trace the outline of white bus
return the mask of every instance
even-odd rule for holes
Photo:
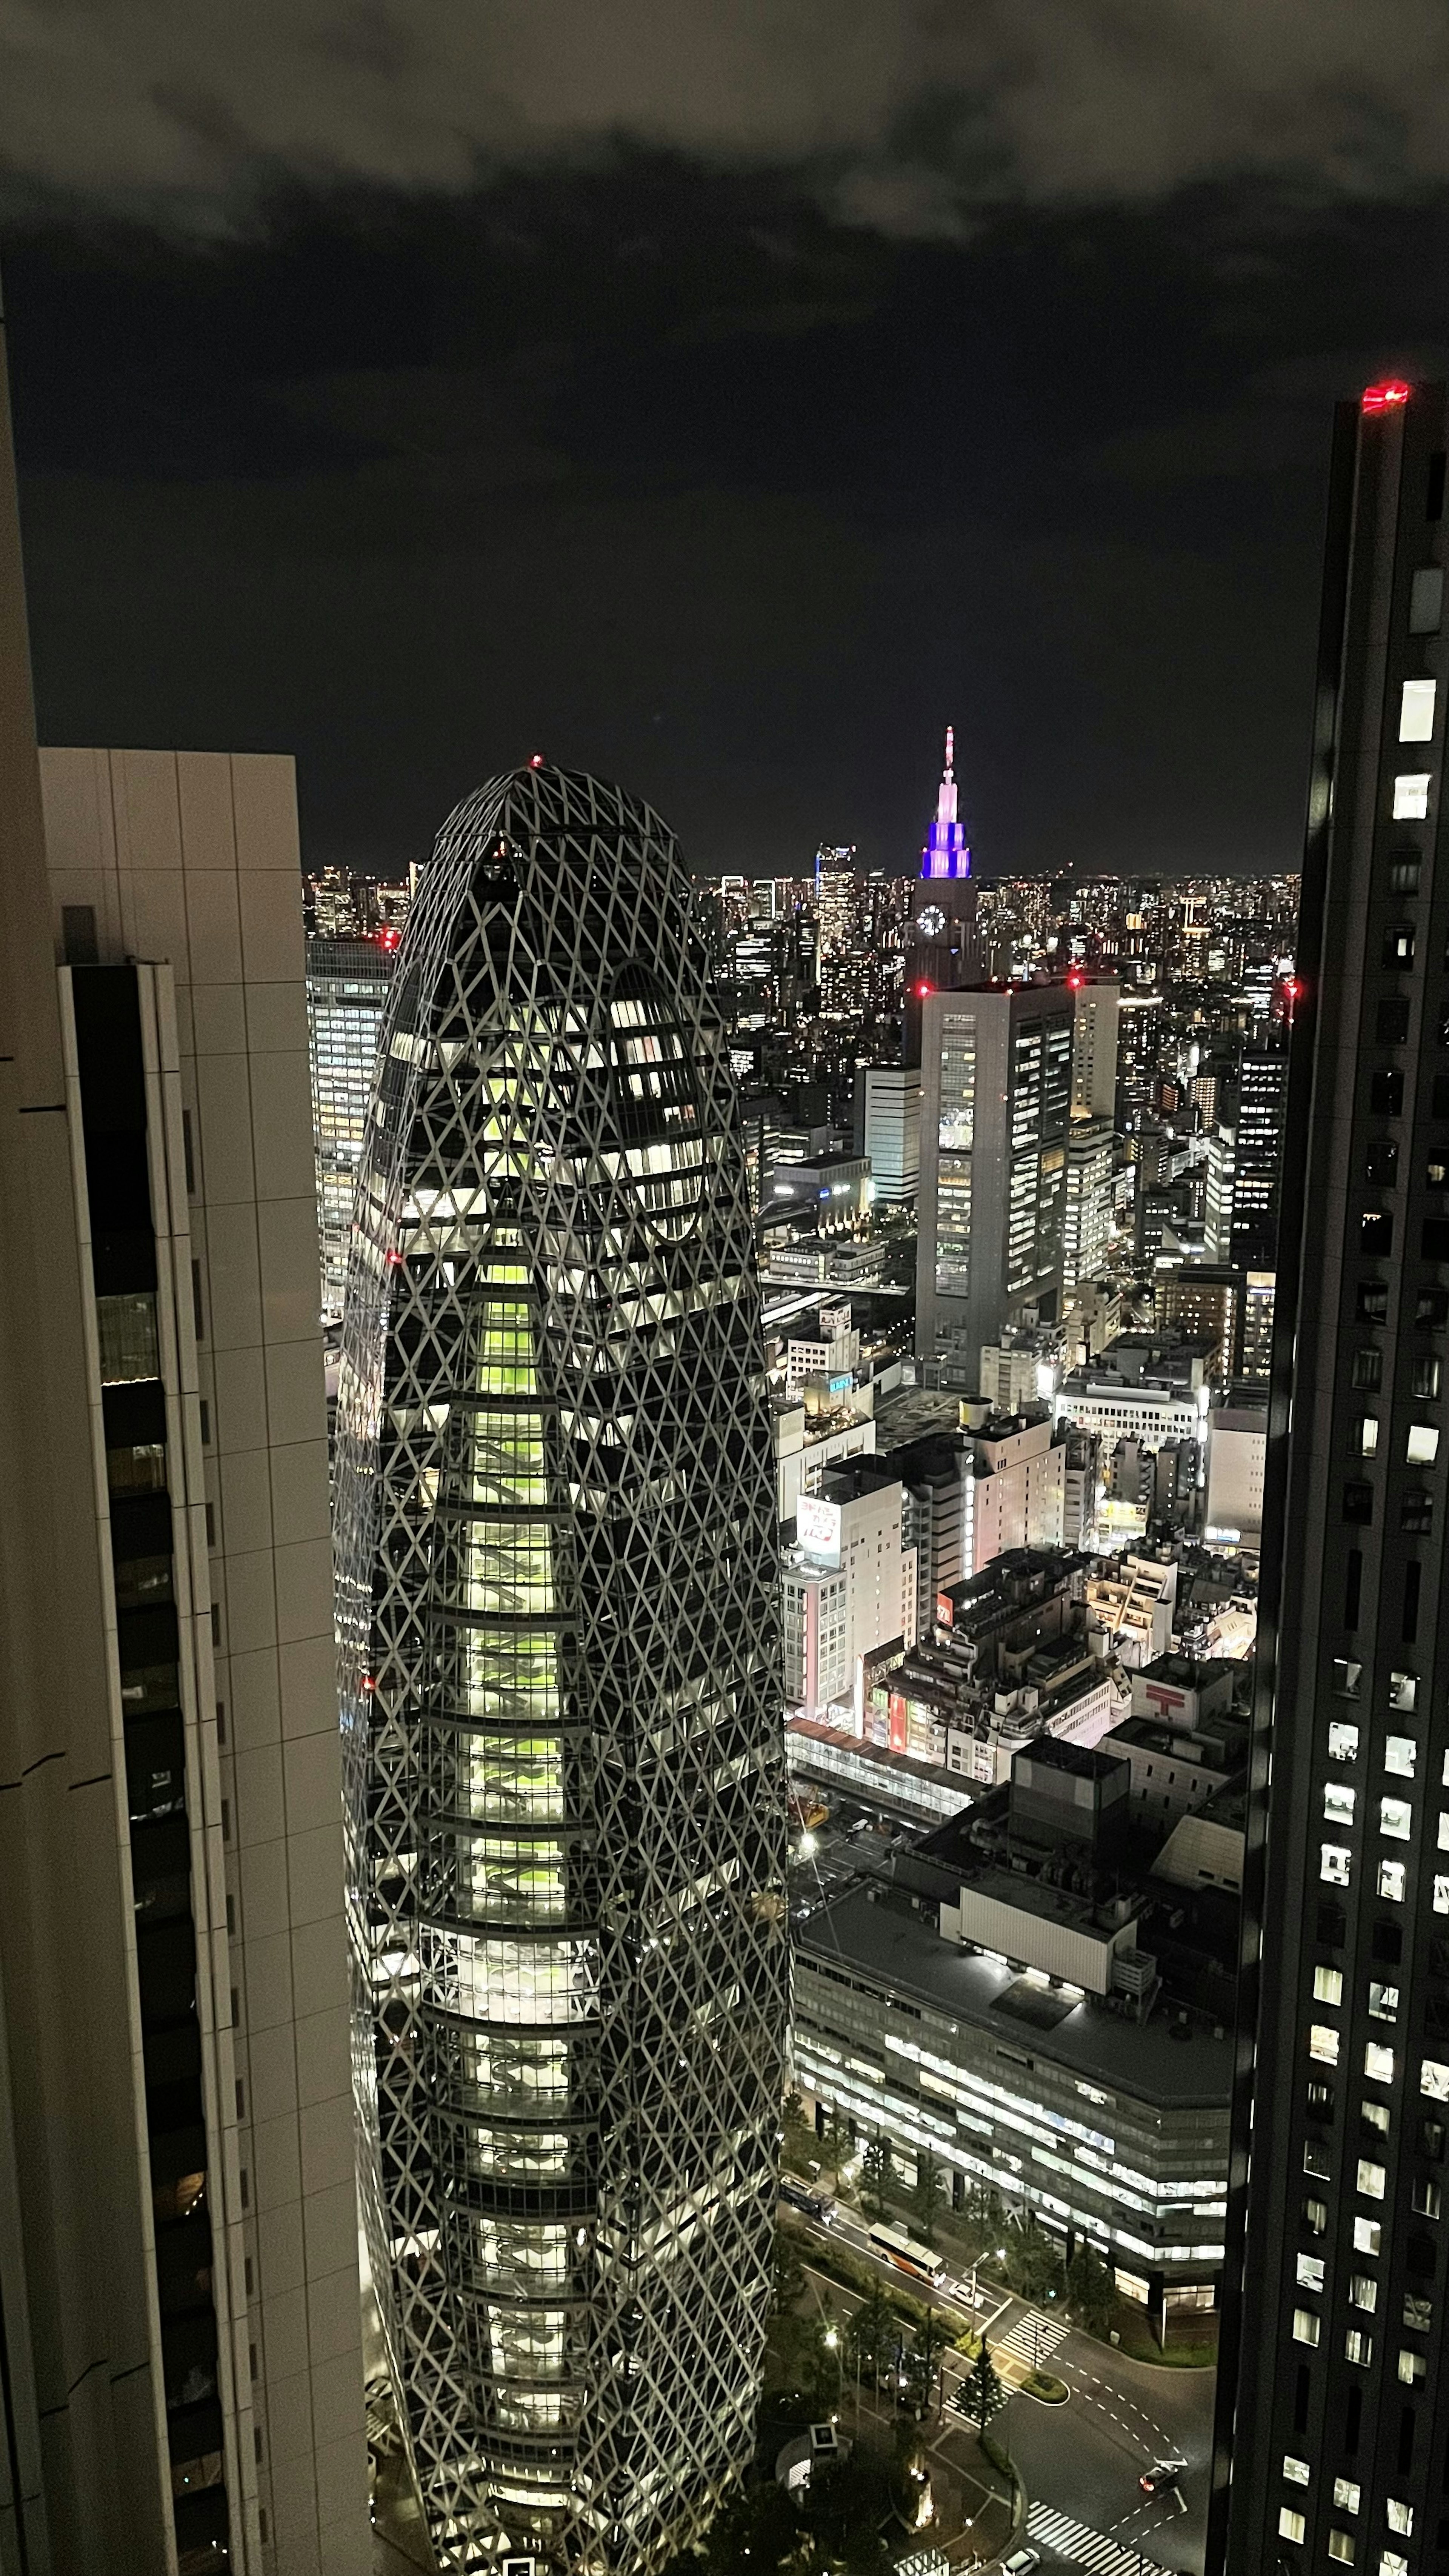
[[[870,2227],[869,2241],[873,2250],[898,2269],[933,2286],[938,2285],[944,2269],[944,2259],[940,2254],[912,2239],[904,2231],[884,2223],[877,2223]]]

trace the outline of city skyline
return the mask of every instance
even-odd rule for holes
[[[1162,0],[1157,13],[728,10],[355,8],[304,0],[274,19],[100,5],[38,14],[0,87],[0,1217],[0,2576],[1186,2576],[1449,2576],[1449,2317],[1440,2265],[1449,2138],[1449,1740],[1440,1629],[1449,1202],[1449,917],[1443,879],[1449,48],[1420,0]]]

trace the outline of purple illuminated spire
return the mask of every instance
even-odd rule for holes
[[[965,845],[963,828],[957,818],[958,794],[953,772],[954,728],[947,726],[945,749],[945,767],[938,794],[937,806],[928,841],[922,852],[921,876],[923,880],[969,879],[970,874],[970,851]]]

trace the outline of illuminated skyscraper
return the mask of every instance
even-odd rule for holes
[[[863,986],[865,961],[860,952],[859,881],[855,872],[855,848],[822,846],[817,853],[815,879],[819,985],[822,1011],[845,1014],[858,1008]]]
[[[1074,993],[1060,986],[930,992],[921,1002],[921,1107],[916,1349],[929,1362],[955,1343],[969,1356],[973,1375],[978,1354],[1025,1305],[1055,1316],[1062,1292],[1064,1202],[1072,1075]]]
[[[1334,450],[1295,1017],[1286,1105],[1247,1854],[1238,2076],[1219,2421],[1216,2548],[1231,2576],[1349,2566],[1383,2576],[1430,2576],[1445,2564],[1449,2255],[1449,1704],[1445,1688],[1445,1358],[1449,1324],[1446,852],[1443,785],[1446,388],[1393,384],[1341,409]]]
[[[306,944],[306,980],[321,1271],[321,1309],[324,1322],[334,1323],[341,1318],[349,1258],[354,1191],[365,1138],[380,1036],[399,937],[389,932],[370,938],[312,938]]]
[[[597,780],[534,766],[492,782],[454,813],[421,880],[389,1009],[348,1296],[338,1450],[339,1582],[358,1987],[364,2214],[403,2423],[440,2567],[481,2570],[511,2553],[604,2570],[646,2568],[698,2529],[750,2455],[767,2316],[786,2011],[782,1706],[773,1467],[744,1156],[723,1045],[688,938],[689,885],[670,835],[652,812]]]
[[[911,914],[904,965],[905,1061],[920,1064],[920,1005],[926,994],[978,980],[985,971],[976,921],[976,890],[971,881],[971,856],[958,815],[958,790],[954,775],[954,732],[947,727],[945,765],[938,791],[936,810],[921,857],[919,880],[912,893]]]
[[[1245,1045],[1242,1049],[1235,1144],[1230,1256],[1236,1267],[1269,1271],[1275,1265],[1278,1234],[1278,1212],[1288,1068],[1287,1044]]]

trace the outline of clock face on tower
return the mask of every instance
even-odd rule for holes
[[[916,927],[921,935],[929,939],[938,938],[945,928],[945,915],[938,906],[930,905],[923,908],[916,917]]]

